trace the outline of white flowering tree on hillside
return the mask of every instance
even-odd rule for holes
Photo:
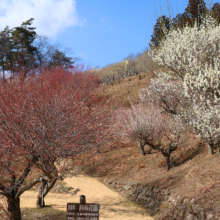
[[[172,80],[160,79],[154,78],[156,79],[151,79],[151,81],[150,85],[146,88],[141,89],[137,92],[139,92],[139,96],[142,102],[142,103],[147,104],[151,103],[152,104],[156,104],[163,111],[161,112],[167,113],[172,115],[176,115],[180,114],[183,110],[183,109],[187,108],[189,104],[189,100],[184,96],[184,89],[181,81],[179,80]]]
[[[199,28],[195,22],[194,28],[186,27],[182,30],[179,29],[170,31],[167,34],[165,39],[161,42],[160,47],[157,51],[151,51],[151,55],[153,60],[170,69],[168,72],[157,72],[156,74],[161,81],[169,81],[173,83],[177,80],[183,85],[183,94],[179,95],[191,101],[190,106],[181,111],[181,115],[189,125],[195,128],[201,138],[205,140],[209,145],[209,153],[212,154],[214,147],[220,148],[220,128],[219,124],[220,118],[220,47],[220,27],[216,25],[214,20],[211,16],[207,15],[202,21],[202,23]]]

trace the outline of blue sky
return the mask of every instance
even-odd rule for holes
[[[36,18],[32,26],[37,27],[36,32],[40,35],[48,36],[52,43],[58,42],[65,47],[72,48],[73,53],[68,55],[75,57],[79,57],[83,63],[92,67],[103,67],[109,64],[121,61],[132,53],[137,54],[147,48],[152,34],[152,25],[156,23],[157,14],[161,17],[160,4],[162,9],[162,14],[168,15],[167,4],[167,0],[129,0],[125,1],[121,0],[0,0],[0,27],[1,31],[7,25],[12,28],[19,25],[30,18]],[[177,12],[182,14],[187,5],[188,0],[169,0],[169,5],[175,16]]]

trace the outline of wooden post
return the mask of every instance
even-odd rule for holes
[[[83,195],[81,195],[80,198],[80,204],[85,204],[86,202],[86,197]]]

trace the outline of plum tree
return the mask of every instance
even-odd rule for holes
[[[33,73],[26,78],[21,74],[2,82],[0,86],[0,164],[1,168],[0,173],[0,194],[7,199],[8,209],[10,215],[10,219],[17,220],[21,220],[20,201],[20,197],[22,193],[41,181],[43,189],[39,195],[38,204],[41,207],[44,203],[43,199],[54,185],[58,179],[63,179],[68,175],[73,168],[74,156],[87,152],[91,152],[99,148],[107,136],[103,135],[108,125],[108,113],[103,106],[103,102],[97,102],[95,89],[98,87],[97,79],[94,75],[77,71],[67,72],[61,67],[51,70],[44,69],[42,72],[35,74]],[[49,184],[47,188],[43,187],[45,182]]]
[[[118,128],[117,132],[120,138],[125,142],[134,141],[138,141],[140,144],[142,155],[145,155],[144,148],[144,144],[162,153],[166,160],[166,167],[168,171],[171,167],[170,157],[173,151],[174,151],[185,141],[184,136],[186,131],[183,125],[179,116],[164,116],[159,109],[152,106],[145,106],[141,104],[137,105],[132,105],[130,109],[128,108],[123,108],[117,111],[116,122]]]
[[[220,102],[220,79],[220,71],[219,64],[220,60],[219,45],[220,39],[219,32],[220,28],[212,16],[207,14],[202,20],[200,27],[196,22],[193,28],[186,27],[183,30],[179,29],[170,31],[166,38],[161,42],[160,47],[157,51],[151,51],[151,55],[153,60],[170,69],[168,72],[161,71],[156,73],[159,78],[165,80],[170,81],[177,80],[182,82],[184,96],[191,99],[190,108],[185,108],[181,115],[189,125],[196,129],[200,137],[206,141],[209,145],[209,152],[211,155],[215,146],[219,149],[220,143],[220,129],[219,122],[220,112],[219,108]]]

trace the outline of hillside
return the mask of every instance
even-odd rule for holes
[[[130,105],[130,101],[134,102],[137,101],[138,97],[138,90],[142,88],[144,88],[149,85],[150,81],[150,80],[153,76],[153,73],[149,72],[151,73],[140,75],[142,79],[139,79],[139,76],[132,76],[120,79],[120,83],[116,82],[114,82],[112,86],[110,83],[107,85],[101,84],[99,94],[102,96],[106,97],[110,100],[111,100],[115,103],[119,104],[119,106],[125,106]]]
[[[182,199],[186,198],[190,200],[194,199],[195,203],[206,213],[213,213],[208,216],[216,215],[220,216],[220,202],[219,198],[220,194],[220,177],[219,157],[215,154],[210,157],[207,152],[207,146],[195,137],[187,137],[188,139],[185,145],[174,152],[171,157],[172,168],[167,172],[165,168],[165,160],[160,152],[152,151],[153,152],[142,157],[139,147],[136,143],[131,143],[131,145],[114,150],[109,150],[107,147],[93,159],[89,160],[91,155],[83,155],[79,160],[80,163],[86,165],[85,172],[90,175],[95,177],[99,177],[102,182],[129,183],[141,184],[153,187],[157,187],[164,190],[169,190],[172,195],[179,195]],[[138,76],[134,76],[122,79],[120,84],[115,82],[113,85],[106,85],[103,92],[102,84],[100,94],[118,101],[120,106],[129,106],[129,100],[136,101],[138,90],[149,85],[152,74],[146,74],[146,77],[140,80]],[[157,211],[152,213],[156,219],[172,219],[172,209],[163,209],[162,205]],[[184,217],[180,219],[186,219]]]

